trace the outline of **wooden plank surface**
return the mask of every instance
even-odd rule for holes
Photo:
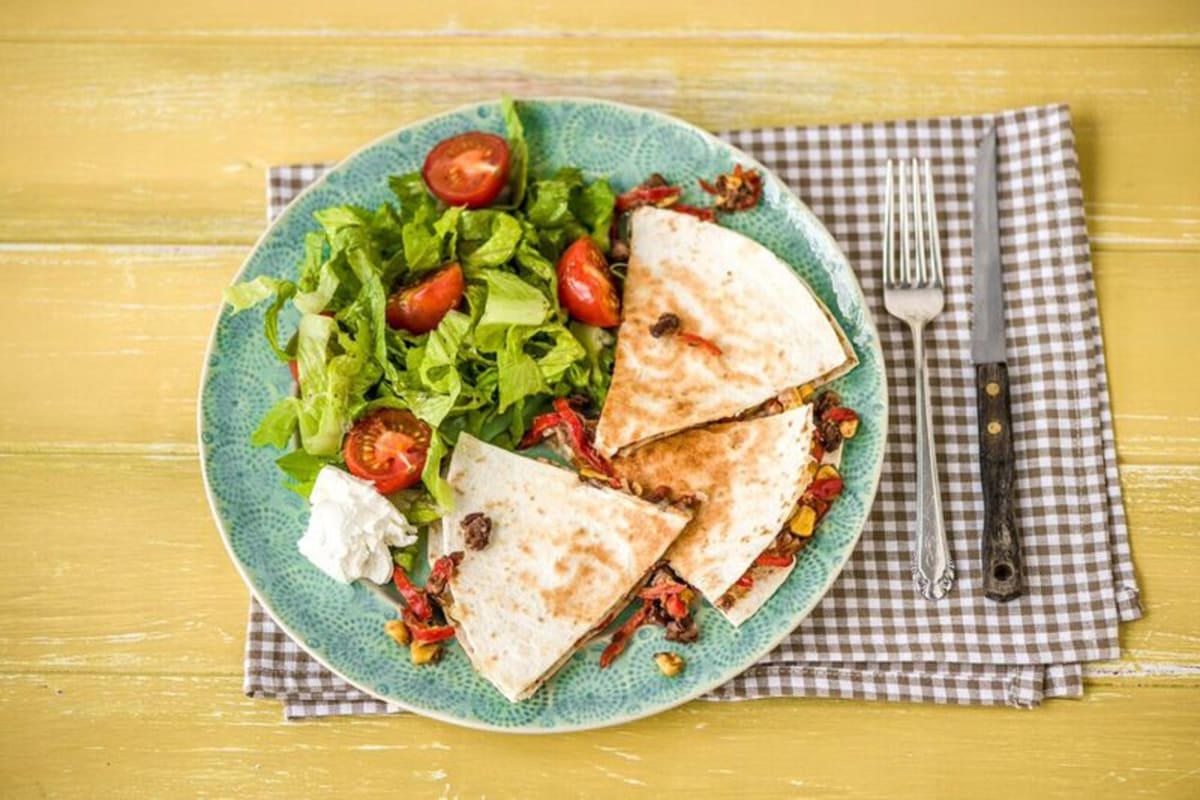
[[[614,729],[552,737],[507,736],[468,731],[410,716],[279,725],[271,707],[243,699],[230,678],[67,674],[0,674],[0,772],[15,795],[72,797],[345,796],[346,791],[405,797],[662,797],[667,786],[672,796],[714,798],[799,797],[1195,797],[1200,790],[1200,771],[1194,751],[1180,746],[1200,729],[1200,691],[1183,688],[1129,686],[1093,690],[1081,701],[1060,701],[1036,712],[818,700],[798,702],[772,700],[740,704],[694,703],[655,718]],[[1037,761],[1012,768],[1013,752],[1036,754]],[[45,734],[36,741],[22,733],[32,722]]]
[[[252,243],[262,230],[262,172],[271,163],[337,159],[404,123],[450,107],[500,95],[593,95],[659,108],[714,130],[773,124],[808,124],[970,112],[1047,102],[1069,102],[1074,109],[1092,236],[1103,246],[1200,249],[1200,160],[1185,157],[1200,127],[1200,48],[932,48],[915,56],[909,47],[809,47],[767,41],[715,47],[687,40],[642,45],[585,39],[433,37],[403,43],[325,37],[303,40],[44,43],[0,43],[0,74],[11,75],[0,110],[0,126],[21,146],[0,149],[0,240],[30,242]]]
[[[1200,599],[1194,584],[1200,569],[1200,378],[1190,366],[1200,318],[1200,160],[1200,6],[1193,1],[970,4],[933,0],[910,4],[663,0],[626,6],[471,0],[453,4],[328,3],[309,0],[187,3],[58,1],[9,5],[0,21],[0,267],[11,295],[0,325],[0,526],[5,534],[6,581],[0,587],[0,797],[342,796],[350,789],[416,796],[993,797],[1197,797],[1200,788]],[[246,596],[205,508],[194,444],[194,403],[203,349],[219,295],[263,226],[263,172],[270,163],[335,159],[404,122],[503,92],[516,95],[589,94],[660,108],[712,129],[966,113],[1044,102],[1070,102],[1078,137],[1133,546],[1148,617],[1123,631],[1121,660],[1088,666],[1087,697],[1030,712],[807,700],[693,705],[614,730],[538,739],[481,734],[409,717],[282,724],[278,706],[239,695]]]
[[[682,38],[712,37],[802,40],[816,46],[843,40],[868,41],[886,40],[917,44],[995,42],[1036,45],[1084,42],[1100,45],[1142,43],[1157,46],[1190,46],[1200,34],[1200,17],[1188,0],[1156,0],[1134,4],[1075,0],[1050,4],[1033,0],[1016,0],[997,7],[981,7],[950,0],[931,0],[908,6],[882,5],[872,0],[852,0],[835,4],[804,0],[783,4],[769,0],[699,6],[692,0],[664,0],[638,7],[635,13],[615,13],[612,4],[568,4],[539,0],[516,7],[487,0],[466,0],[452,4],[334,4],[318,0],[259,0],[251,14],[236,0],[177,5],[141,0],[102,5],[82,0],[23,4],[8,11],[9,37],[39,40],[57,37],[98,38],[149,36],[189,37],[241,36],[245,37],[352,34],[396,38],[423,38],[431,34],[505,37],[514,35]]]

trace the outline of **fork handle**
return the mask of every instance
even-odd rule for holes
[[[1014,511],[1014,459],[1010,414],[1008,374],[1005,363],[985,363],[976,366],[980,450],[980,463],[984,505],[984,531],[982,552],[983,582],[986,597],[994,601],[1005,602],[1019,597],[1023,592],[1022,561]]]
[[[923,343],[924,325],[914,325],[912,329],[914,337],[917,450],[917,492],[918,508],[913,572],[915,580],[922,595],[928,599],[940,599],[946,595],[954,582],[954,571],[946,535],[937,471],[928,375]]]

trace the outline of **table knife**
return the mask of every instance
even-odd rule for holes
[[[983,584],[986,598],[1004,603],[1019,597],[1023,588],[1021,551],[1014,511],[1014,459],[1006,353],[1001,254],[1000,250],[996,174],[997,135],[994,124],[980,142],[976,154],[973,205],[973,309],[971,352],[976,374],[981,479],[985,505],[982,550]]]

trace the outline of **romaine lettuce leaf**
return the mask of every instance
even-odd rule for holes
[[[471,241],[480,232],[478,229],[480,218],[473,215],[465,232],[460,224],[459,235],[463,242],[458,249],[459,260],[465,269],[477,271],[485,267],[494,267],[503,265],[512,259],[521,239],[522,231],[520,222],[510,214],[492,211],[486,237],[481,240]],[[467,214],[463,213],[463,218],[467,218]]]
[[[432,436],[425,466],[422,473],[422,481],[436,504],[444,511],[453,511],[453,494],[450,486],[441,475],[442,462],[447,452],[447,446],[445,440],[436,430]]]
[[[298,426],[299,401],[294,397],[289,396],[280,399],[264,416],[251,436],[251,444],[257,447],[269,445],[278,449],[285,449]]]
[[[408,222],[419,216],[432,217],[432,211],[436,206],[436,201],[428,191],[419,172],[414,172],[389,178],[389,186],[400,202],[399,216],[402,222]]]
[[[546,180],[533,183],[526,203],[525,212],[530,223],[539,228],[550,228],[561,227],[571,220],[571,211],[569,207],[572,190],[567,182],[555,180]]]
[[[262,302],[276,294],[281,284],[288,282],[268,276],[260,276],[252,280],[232,285],[223,290],[224,301],[230,305],[234,314],[245,310]]]
[[[488,292],[483,312],[478,324],[478,332],[483,333],[489,328],[508,328],[514,326],[534,326],[544,324],[551,309],[550,304],[543,292],[510,273],[489,269],[483,273]]]
[[[531,395],[545,392],[548,387],[536,360],[524,351],[525,336],[519,328],[510,328],[505,347],[497,355],[497,367],[499,396],[498,411],[503,412],[515,403]]]
[[[506,136],[510,150],[509,180],[508,185],[511,207],[518,208],[522,205],[528,178],[528,146],[525,139],[524,130],[514,102],[510,97],[502,97],[501,108],[506,128]]]

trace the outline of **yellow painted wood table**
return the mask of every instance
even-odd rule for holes
[[[234,1],[187,3],[58,1],[7,5],[0,19],[0,269],[8,295],[0,321],[0,526],[5,579],[0,587],[0,797],[318,796],[377,790],[404,796],[738,796],[987,797],[1200,796],[1200,378],[1194,346],[1200,323],[1200,6],[1193,1],[1012,3],[982,9],[950,0],[908,4],[661,0],[657,3]],[[713,129],[975,112],[1042,102],[1069,101],[1075,116],[1112,383],[1121,471],[1148,617],[1124,631],[1122,660],[1090,667],[1084,700],[1051,702],[1037,712],[813,700],[691,705],[625,727],[545,739],[481,734],[409,716],[284,724],[277,704],[247,700],[239,693],[246,592],[224,553],[202,495],[192,420],[202,353],[219,294],[263,226],[263,172],[269,163],[335,159],[407,120],[501,93],[597,95],[655,107]]]

